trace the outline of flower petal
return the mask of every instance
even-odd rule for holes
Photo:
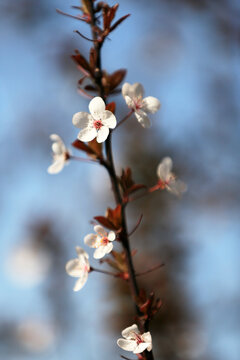
[[[93,256],[95,259],[99,259],[105,256],[107,253],[108,247],[107,249],[108,245],[100,245],[95,251]]]
[[[98,143],[100,143],[104,142],[107,138],[109,134],[109,128],[106,126],[102,126],[100,130],[97,133],[97,137],[96,139]]]
[[[81,289],[82,289],[86,282],[88,277],[88,272],[84,272],[80,275],[82,276],[77,280],[73,289],[75,292],[80,290]]]
[[[137,97],[138,97],[142,98],[144,91],[143,86],[139,83],[135,83],[132,85],[128,84],[130,83],[125,83],[122,88],[122,94],[125,98],[125,96],[129,96],[130,98]]]
[[[182,181],[180,180],[176,180],[172,182],[167,186],[166,185],[167,190],[177,196],[181,196],[182,193],[186,192],[187,188],[186,184]]]
[[[158,166],[157,170],[157,174],[160,179],[164,181],[168,180],[169,175],[172,169],[172,167],[173,163],[171,158],[170,157],[166,157],[162,159],[162,160]]]
[[[77,246],[76,247],[76,251],[79,258],[84,258],[87,263],[87,260],[89,257],[88,253],[84,251],[81,247]]]
[[[116,238],[116,236],[114,232],[112,231],[110,231],[108,235],[108,240],[110,241],[114,241]]]
[[[143,99],[143,105],[142,109],[146,112],[152,113],[156,113],[159,109],[161,104],[160,105],[160,101],[156,98],[151,96],[149,96]]]
[[[132,340],[121,339],[121,338],[117,340],[117,345],[124,350],[129,351],[134,351],[136,349],[137,345],[136,341]]]
[[[92,119],[91,115],[86,112],[79,112],[75,114],[74,113],[72,120],[73,125],[81,129],[88,127],[89,123],[91,123]]]
[[[131,97],[127,96],[124,97],[124,98],[128,107],[135,110],[136,108],[135,104]]]
[[[95,247],[95,246],[97,239],[98,236],[95,234],[89,234],[85,236],[84,239],[84,243],[90,247]]]
[[[105,247],[105,254],[109,254],[112,250],[113,249],[113,245],[111,241],[110,243],[109,243],[103,247]]]
[[[52,145],[52,149],[53,153],[57,155],[61,155],[67,152],[67,150],[64,144],[65,143],[58,141],[60,142],[54,142]]]
[[[145,333],[141,336],[145,343],[148,345],[147,350],[150,351],[152,350],[152,338],[150,332],[146,332],[148,333]]]
[[[142,352],[147,349],[148,345],[147,343],[141,343],[137,345],[137,346],[133,351],[134,354],[137,354]]]
[[[145,112],[141,110],[137,110],[136,109],[135,114],[137,118],[137,119],[141,125],[145,128],[149,128],[151,125],[151,124],[150,120]]]
[[[85,128],[81,130],[78,135],[78,139],[85,142],[88,142],[94,139],[97,135],[97,130],[94,128]]]
[[[90,101],[89,106],[89,110],[94,119],[99,119],[99,114],[103,113],[105,111],[105,107],[106,107],[104,102],[102,98],[100,97],[95,97]]]
[[[100,225],[95,225],[94,227],[94,231],[99,235],[102,237],[107,235],[107,233],[104,228]]]
[[[51,140],[57,142],[63,142],[60,136],[56,134],[51,134],[50,137]]]
[[[111,129],[115,128],[117,123],[115,115],[110,111],[107,110],[102,113],[101,118],[103,125],[104,125]]]
[[[65,163],[63,159],[59,159],[59,160],[52,162],[54,163],[50,165],[47,170],[49,174],[56,174],[60,172],[63,168],[64,167],[64,163]]]
[[[67,274],[73,277],[80,277],[82,274],[83,270],[81,262],[80,263],[79,259],[72,259],[67,262],[65,267]]]
[[[121,332],[123,333],[121,333],[123,337],[127,339],[131,339],[132,337],[131,333],[135,332],[135,333],[139,334],[139,330],[137,325],[135,324],[131,325],[133,326],[128,327]]]

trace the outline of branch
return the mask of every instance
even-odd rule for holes
[[[140,273],[136,273],[136,276],[141,276],[152,272],[166,265],[163,263],[162,264],[156,265],[156,266],[149,269],[145,271]]]

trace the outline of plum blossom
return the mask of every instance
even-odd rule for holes
[[[116,236],[115,233],[111,230],[108,234],[101,225],[97,225],[93,227],[96,234],[90,234],[86,235],[84,239],[84,243],[89,246],[96,249],[93,256],[95,259],[99,259],[103,257],[107,254],[111,252],[113,248],[113,244],[111,243],[115,240]]]
[[[150,96],[143,98],[144,91],[143,86],[139,83],[135,83],[131,86],[129,83],[125,83],[122,88],[122,94],[129,108],[133,110],[137,119],[141,125],[145,128],[149,128],[151,126],[151,122],[146,113],[150,113],[154,114],[158,111],[160,107],[160,103],[158,99],[154,97]]]
[[[126,328],[126,329],[122,331],[122,335],[124,339],[121,338],[117,340],[117,342],[118,346],[127,351],[131,351],[135,354],[141,353],[142,352],[147,349],[149,351],[153,350],[152,349],[152,340],[150,332],[147,332],[141,335],[137,325],[133,324],[132,326]]]
[[[109,134],[109,129],[115,128],[117,123],[116,119],[114,115],[111,111],[106,110],[105,103],[101,97],[95,97],[89,102],[89,107],[90,115],[86,112],[79,112],[73,115],[72,121],[73,125],[81,129],[78,135],[78,139],[85,142],[88,142],[92,140],[96,137],[97,142],[100,143],[104,142],[107,138]]]
[[[170,192],[177,196],[179,196],[188,189],[185,183],[180,180],[177,180],[175,175],[171,172],[173,164],[171,157],[164,157],[160,163],[157,168],[157,174],[159,178],[158,184],[158,188],[165,189],[165,188]]]
[[[79,257],[68,261],[66,265],[66,270],[67,274],[73,277],[77,277],[78,278],[73,289],[75,291],[79,291],[85,284],[87,280],[89,271],[90,271],[90,267],[89,260],[88,261],[89,256],[82,248],[78,247],[76,247],[76,251],[78,256]]]
[[[47,170],[49,174],[56,174],[60,172],[68,161],[70,156],[70,152],[66,147],[61,137],[56,134],[52,134],[51,133],[50,138],[53,142],[52,146],[53,156],[53,163],[49,166]]]

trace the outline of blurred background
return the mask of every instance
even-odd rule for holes
[[[168,155],[173,158],[175,173],[188,184],[188,191],[180,201],[168,193],[158,192],[129,206],[129,228],[133,227],[142,212],[144,221],[132,238],[132,247],[139,249],[134,261],[137,269],[144,269],[164,261],[165,267],[140,279],[142,285],[162,298],[163,306],[151,326],[155,358],[160,360],[238,360],[240,351],[240,300],[239,277],[240,196],[239,187],[240,176],[239,105],[240,81],[240,3],[236,0],[121,0],[118,15],[133,14],[112,35],[103,48],[103,66],[110,72],[120,68],[128,68],[126,82],[140,82],[144,85],[146,94],[158,97],[162,104],[161,110],[152,117],[153,127],[149,130],[143,129],[133,117],[114,134],[114,153],[118,171],[123,167],[133,166],[134,180],[152,185],[156,182],[156,168],[162,157]],[[127,287],[116,280],[94,273],[90,275],[87,285],[78,293],[73,293],[74,280],[65,274],[65,263],[75,256],[75,245],[83,246],[83,237],[93,230],[90,221],[94,215],[102,215],[107,206],[113,206],[108,179],[104,170],[94,165],[73,162],[56,176],[49,176],[46,170],[52,160],[49,134],[58,133],[68,145],[77,137],[77,129],[73,127],[71,120],[74,112],[87,111],[88,102],[77,93],[77,82],[81,75],[70,58],[75,48],[87,55],[89,44],[72,31],[77,29],[89,36],[89,29],[85,24],[57,14],[55,8],[76,14],[70,6],[80,4],[71,0],[0,0],[1,68],[0,105],[1,126],[0,137],[1,150],[0,157],[0,218],[1,238],[0,357],[6,360],[34,359],[38,360],[117,359],[122,353],[115,343],[122,329],[133,323],[134,310],[130,301]],[[118,120],[126,114],[127,108],[121,96],[116,96]]]

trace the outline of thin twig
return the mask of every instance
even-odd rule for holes
[[[82,17],[72,15],[64,12],[58,9],[56,9],[56,12],[62,15],[66,16],[79,20],[86,22],[86,19]]]
[[[77,30],[75,30],[73,31],[82,37],[82,38],[86,40],[91,42],[95,42],[96,40],[91,39],[87,37]]]
[[[163,263],[161,264],[160,264],[145,271],[140,273],[136,273],[136,276],[141,276],[152,272],[166,265]]]
[[[141,214],[136,224],[132,230],[128,235],[129,237],[136,231],[140,224],[142,220],[143,216],[142,214]]]
[[[71,155],[70,154],[70,159],[76,160],[79,161],[94,163],[98,164],[100,162],[96,161],[97,160],[83,158]]]
[[[90,269],[91,271],[95,271],[101,273],[115,277],[118,277],[118,274],[103,270],[91,267]]]
[[[121,125],[132,115],[134,111],[131,109],[127,115],[121,120],[120,119],[120,123],[119,121],[115,129]]]

